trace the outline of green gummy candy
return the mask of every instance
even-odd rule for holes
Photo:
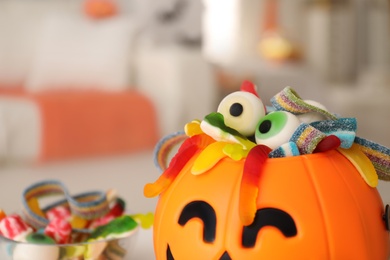
[[[238,136],[244,139],[246,139],[246,137],[241,134],[236,130],[230,127],[226,126],[224,122],[224,118],[222,114],[215,112],[213,113],[211,113],[204,118],[204,120],[208,122],[211,125],[218,128],[222,131],[228,133],[232,134],[230,135]]]
[[[42,244],[53,245],[57,243],[50,237],[44,234],[38,233],[31,233],[33,234],[29,234],[26,238],[26,241],[31,243],[38,244]]]
[[[127,215],[123,215],[123,216],[117,218],[113,220],[105,225],[97,227],[91,234],[90,239],[105,238],[110,235],[112,236],[116,235],[120,235],[124,233],[128,232],[134,229],[138,226],[138,223],[131,217]]]

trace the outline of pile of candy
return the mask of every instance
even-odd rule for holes
[[[155,151],[155,163],[162,173],[155,182],[146,184],[144,188],[144,196],[149,197],[155,197],[168,189],[190,160],[192,165],[189,171],[194,175],[200,175],[206,173],[220,162],[226,158],[236,161],[244,160],[240,188],[240,217],[244,226],[251,224],[256,213],[258,190],[258,184],[267,160],[282,160],[286,157],[299,156],[315,158],[315,153],[331,153],[335,150],[345,156],[355,167],[368,186],[376,188],[379,179],[390,181],[390,148],[384,146],[356,135],[357,129],[357,123],[356,118],[342,117],[329,111],[321,104],[315,101],[302,99],[295,90],[288,86],[271,98],[271,106],[266,106],[258,94],[255,86],[252,82],[244,81],[239,91],[231,93],[222,99],[218,106],[217,111],[206,115],[203,120],[195,120],[185,125],[184,132],[178,132],[163,138],[157,145]],[[170,152],[178,150],[170,161],[168,160]],[[179,149],[173,148],[179,144]]]
[[[363,153],[368,159],[366,165],[370,165],[369,170],[361,171],[362,176],[369,185],[373,187],[377,185],[378,177],[382,180],[390,180],[390,149],[379,144],[356,135],[357,129],[357,119],[350,117],[346,118],[330,112],[320,103],[310,100],[304,100],[290,87],[286,87],[271,99],[272,106],[266,106],[260,98],[253,83],[245,80],[240,90],[227,95],[220,103],[217,110],[205,116],[203,120],[195,120],[187,124],[184,132],[175,133],[164,138],[157,144],[155,151],[155,163],[161,171],[165,171],[168,167],[167,157],[173,147],[179,143],[184,143],[185,149],[181,149],[172,163],[189,159],[193,153],[187,148],[193,145],[206,147],[195,162],[192,170],[193,174],[201,174],[223,157],[227,156],[235,160],[240,160],[244,158],[250,158],[250,153],[254,154],[258,149],[252,149],[258,146],[263,146],[269,159],[318,153],[336,149],[345,155],[349,160],[354,161],[354,155]],[[203,134],[203,138],[198,137]]]
[[[7,245],[7,254],[13,259],[28,260],[37,259],[41,260],[90,259],[122,259],[126,254],[126,250],[122,245],[120,241],[128,238],[137,230],[139,225],[144,228],[150,227],[153,222],[153,214],[137,214],[131,215],[125,214],[125,202],[111,190],[105,193],[90,192],[71,197],[61,182],[55,181],[43,181],[28,187],[23,194],[23,215],[15,214],[7,214],[0,208],[0,237]],[[63,193],[66,199],[41,209],[38,202],[39,197],[56,194]]]

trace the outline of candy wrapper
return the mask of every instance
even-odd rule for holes
[[[33,232],[33,229],[25,223],[23,219],[18,215],[14,214],[13,214],[3,218],[0,222],[0,234],[9,239],[19,241],[25,241],[25,239],[29,234]]]

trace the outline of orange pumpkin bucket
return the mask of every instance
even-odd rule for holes
[[[349,150],[338,148],[340,142],[335,146],[334,140],[339,138],[324,138],[325,142],[317,142],[313,153],[279,158],[269,158],[272,149],[264,145],[251,143],[242,136],[234,137],[223,134],[216,138],[214,129],[211,135],[204,133],[207,127],[199,127],[200,122],[193,122],[186,126],[187,137],[168,167],[156,182],[145,186],[144,192],[147,197],[160,195],[155,213],[154,230],[154,247],[157,260],[241,259],[373,259],[387,259],[390,255],[390,241],[388,229],[388,213],[376,188],[377,174],[372,172],[378,169],[371,164],[372,158],[360,151],[358,144],[353,144]],[[181,139],[176,136],[171,140]]]
[[[259,193],[256,204],[258,208],[254,222],[248,226],[243,226],[239,218],[239,204],[240,182],[242,175],[244,160],[236,162],[228,158],[222,160],[214,167],[201,175],[193,175],[190,170],[193,165],[194,158],[186,165],[166,191],[161,194],[155,213],[154,236],[156,259],[374,259],[387,259],[389,252],[389,236],[382,218],[384,208],[377,190],[368,186],[351,163],[336,150],[324,153],[275,159],[267,159],[258,184]]]

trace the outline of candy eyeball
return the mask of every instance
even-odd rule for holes
[[[26,260],[56,260],[60,258],[60,249],[58,246],[49,244],[45,245],[41,243],[36,244],[28,243],[21,243],[16,245],[13,251],[13,258],[11,259]]]
[[[305,123],[309,124],[313,122],[318,121],[326,120],[326,116],[323,115],[323,114],[316,112],[310,112],[304,114],[298,115],[299,120],[303,123]],[[303,100],[308,104],[314,106],[321,109],[325,111],[327,111],[326,107],[320,103],[316,101],[310,100]]]
[[[262,101],[258,97],[251,93],[242,91],[238,91],[230,94],[223,99],[219,105],[217,112],[221,113],[224,117],[224,121],[225,125],[236,130],[240,133],[245,136],[251,136],[255,133],[256,127],[257,122],[265,115],[266,111]]]
[[[285,143],[289,141],[295,131],[301,123],[297,117],[291,113],[284,111],[275,111],[268,114],[259,121],[257,125],[255,135],[256,143],[265,145],[272,149],[274,149]]]

